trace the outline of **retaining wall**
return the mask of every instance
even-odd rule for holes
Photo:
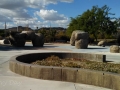
[[[28,54],[19,56],[16,56],[12,57],[9,63],[9,66],[10,70],[18,74],[29,77],[41,79],[48,80],[64,81],[71,82],[80,83],[92,85],[108,88],[115,90],[120,90],[120,76],[119,74],[115,74],[106,72],[90,70],[77,68],[58,67],[50,66],[46,66],[34,65],[26,63],[27,62],[29,62],[30,61],[26,59],[28,59],[32,60],[32,59],[34,55],[36,56],[36,55],[39,57],[34,57],[38,59],[39,58],[41,57],[44,58],[46,53],[38,53],[40,54],[36,53],[38,54]],[[67,56],[67,52],[65,57],[72,57],[71,54],[73,53],[68,53],[68,55]],[[102,57],[101,55],[97,55],[96,57],[97,57],[101,58],[99,57],[105,58],[104,54]],[[48,57],[50,55],[52,55],[48,53],[47,52]],[[89,57],[89,53],[87,57],[86,55],[87,59]],[[76,54],[76,56],[79,56],[79,54]],[[57,55],[58,55],[58,53],[54,53]],[[40,55],[40,57],[39,56],[37,55]],[[52,54],[53,55],[53,52]],[[62,58],[62,55],[61,56]],[[28,57],[29,56],[31,57]],[[95,55],[94,57],[95,58]]]

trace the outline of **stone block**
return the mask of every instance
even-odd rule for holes
[[[76,74],[76,83],[81,83],[86,84],[99,86],[103,86],[103,74],[104,73],[95,71],[80,69],[79,68]]]
[[[26,64],[25,67],[25,76],[30,77],[31,77],[31,65],[30,64]]]
[[[76,80],[76,75],[77,69],[69,68],[63,68],[62,71],[62,81],[73,82],[77,81]]]
[[[17,66],[17,63],[13,61],[10,61],[9,64],[10,70],[14,72],[16,72],[17,67],[16,69]]]
[[[10,62],[9,60],[9,69],[12,71],[14,71],[13,68],[15,62],[11,60]]]
[[[104,73],[103,78],[103,86],[102,87],[108,88],[112,88],[113,87],[113,83],[116,81],[112,81],[112,75],[109,73]]]
[[[42,79],[47,80],[53,80],[53,74],[52,76],[53,72],[52,74],[53,70],[53,68],[51,67],[46,66],[44,67],[45,66],[41,67],[41,69],[40,74]]]
[[[116,90],[120,90],[120,75],[116,74],[112,74],[111,78],[113,79],[110,81],[114,82],[112,84],[112,88],[110,89]]]
[[[42,78],[41,74],[41,70],[40,66],[36,65],[32,65],[31,68],[31,76],[32,78],[36,78],[41,79]]]
[[[57,67],[54,67],[53,70],[52,74],[53,72],[53,80],[60,81],[62,81],[62,68],[60,67],[61,68]]]
[[[25,64],[23,63],[18,63],[17,65],[18,69],[17,67],[17,73],[21,75],[25,75]]]

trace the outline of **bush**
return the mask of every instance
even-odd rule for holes
[[[0,36],[0,40],[4,39],[2,38],[4,37]]]

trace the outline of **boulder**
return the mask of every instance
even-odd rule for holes
[[[88,43],[89,37],[88,33],[80,30],[77,30],[73,31],[73,32],[70,39],[70,43],[71,45],[76,47],[78,49],[86,49],[88,47]]]
[[[4,39],[3,42],[5,44],[10,44],[9,39]]]
[[[34,40],[32,40],[32,43],[34,47],[42,47],[44,44],[44,36],[41,34],[36,34]]]
[[[75,46],[75,32],[77,32],[77,30],[75,31],[73,31],[70,39],[70,44],[73,46]]]
[[[88,45],[88,40],[86,39],[79,39],[81,40],[76,40],[75,43],[75,47],[78,49],[87,49]]]
[[[20,33],[16,32],[18,33],[14,32],[10,33],[9,40],[11,45],[19,47],[21,47],[25,46],[26,39],[27,40],[31,40],[33,45],[34,46],[39,47],[37,46],[42,47],[44,44],[44,36],[41,34],[36,34],[32,31],[22,31],[22,33]]]
[[[5,44],[3,43],[4,41],[4,40],[0,40],[0,44]]]
[[[87,32],[82,32],[84,31],[75,33],[75,40],[85,39],[89,39],[89,36]]]
[[[118,45],[113,45],[111,46],[110,47],[110,52],[113,53],[120,53],[120,49]]]
[[[13,45],[14,45],[15,41],[14,37],[11,35],[9,37],[10,44]]]
[[[9,36],[9,40],[11,44],[11,45],[19,47],[21,47],[25,46],[26,38],[26,34],[22,33],[16,33],[15,35],[11,35]]]
[[[80,30],[75,30],[74,32],[73,30],[70,40],[70,44],[73,46],[75,46],[75,41],[77,40],[84,39],[88,40],[89,38],[89,37],[88,33]]]
[[[99,43],[98,41],[98,46],[102,46],[105,47],[106,41],[100,41]]]
[[[35,32],[33,31],[24,31],[20,32],[23,33],[27,35],[26,40],[34,40],[35,38]]]

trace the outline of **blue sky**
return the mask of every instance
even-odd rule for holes
[[[80,14],[81,14],[88,9],[91,9],[93,5],[94,6],[99,5],[97,6],[101,7],[105,5],[106,5],[111,8],[111,12],[116,13],[116,16],[119,17],[120,17],[119,11],[120,12],[119,10],[120,6],[120,0],[75,0],[71,3],[59,3],[56,5],[50,5],[46,8],[51,9],[55,8],[54,9],[54,10],[58,10],[59,13],[63,13],[65,15],[69,17],[75,17]]]
[[[88,9],[91,9],[93,5],[94,6],[98,5],[98,7],[102,7],[102,6],[106,5],[111,8],[111,11],[109,12],[115,13],[115,17],[120,17],[120,0],[0,0],[0,28],[4,28],[4,23],[6,20],[7,24],[7,28],[9,28],[15,26],[21,25],[22,26],[28,26],[32,28],[41,27],[50,27],[50,25],[54,27],[67,27],[70,21],[70,17],[75,17],[78,15],[80,15]]]

